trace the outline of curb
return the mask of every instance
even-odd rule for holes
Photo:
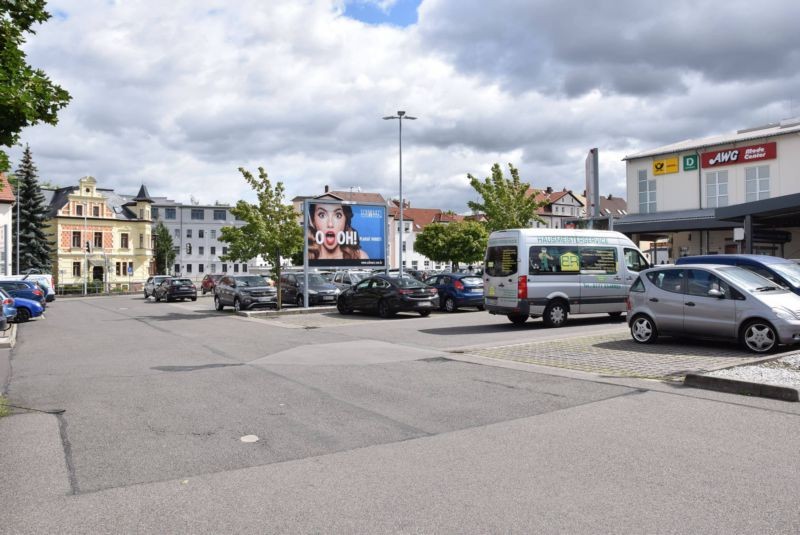
[[[244,311],[236,313],[237,315],[250,318],[257,317],[278,317],[287,315],[312,314],[335,311],[337,310],[335,306],[317,306],[308,308],[298,307],[284,308],[280,311],[274,310]]]
[[[17,323],[12,323],[9,328],[4,332],[5,334],[4,336],[0,336],[0,349],[6,349],[11,348],[15,346],[17,331]]]
[[[692,387],[728,393],[768,398],[792,402],[796,402],[800,401],[800,392],[794,388],[773,385],[756,383],[703,375],[693,374],[687,374],[684,380],[684,385]]]

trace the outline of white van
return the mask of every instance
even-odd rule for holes
[[[650,266],[635,244],[623,234],[611,231],[559,229],[529,229],[504,230],[492,232],[488,241],[484,270],[485,308],[490,314],[504,314],[515,324],[522,324],[530,317],[542,316],[546,326],[557,327],[564,325],[569,314],[602,313],[618,316],[626,310],[626,299],[628,291],[640,271]]]
[[[54,287],[52,275],[48,274],[29,274],[25,275],[12,275],[0,276],[0,279],[5,280],[29,280],[37,282],[42,286],[46,293],[46,301],[51,302],[55,300],[56,295]]]

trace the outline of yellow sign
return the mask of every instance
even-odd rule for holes
[[[560,261],[561,271],[566,272],[576,272],[580,270],[580,265],[578,255],[571,253],[566,253],[560,256]]]
[[[661,160],[657,160],[653,162],[653,175],[658,175],[669,174],[678,172],[678,157],[673,157],[675,158],[670,158]]]

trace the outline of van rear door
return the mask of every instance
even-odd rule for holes
[[[485,259],[484,278],[485,284],[484,293],[486,306],[506,309],[510,312],[518,308],[518,291],[519,253],[518,240],[516,236],[490,239],[488,245]]]

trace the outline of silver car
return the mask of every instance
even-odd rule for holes
[[[778,344],[800,344],[800,297],[753,272],[739,267],[706,264],[700,265],[661,266],[643,271],[630,289],[627,302],[628,322],[634,342],[646,344],[655,342],[659,335],[685,335],[703,338],[738,340],[745,348],[756,353],[767,353],[777,348]]]

